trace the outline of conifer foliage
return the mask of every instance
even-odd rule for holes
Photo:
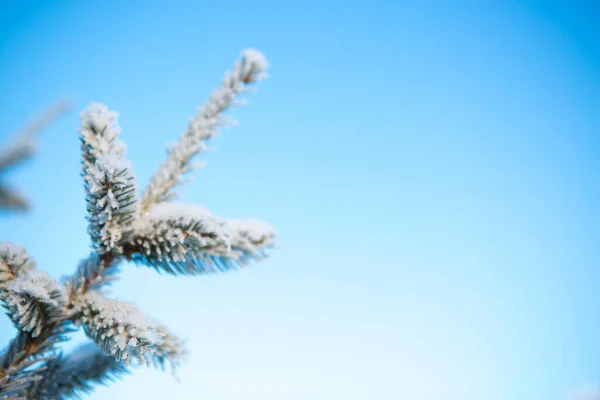
[[[66,100],[64,100],[49,108],[35,119],[21,131],[16,134],[9,143],[5,144],[0,151],[0,210],[21,211],[26,211],[29,207],[27,200],[15,189],[1,182],[4,175],[14,167],[15,167],[32,157],[36,150],[36,136],[38,132],[45,128],[54,120],[69,108],[71,104]]]
[[[265,222],[253,220],[229,220],[218,217],[202,207],[177,200],[176,188],[186,182],[184,176],[202,164],[192,162],[195,155],[208,151],[207,141],[219,134],[219,128],[228,123],[225,114],[254,83],[266,77],[267,61],[260,52],[248,48],[194,117],[175,145],[167,148],[167,156],[139,197],[135,173],[125,154],[125,146],[119,137],[118,113],[99,103],[92,103],[82,112],[80,130],[82,175],[85,192],[88,229],[92,250],[81,262],[74,274],[58,282],[37,268],[36,263],[26,250],[10,242],[0,243],[0,300],[18,331],[17,335],[0,354],[0,399],[54,399],[78,397],[92,390],[95,384],[110,382],[128,372],[129,366],[149,364],[161,368],[178,366],[188,357],[183,341],[134,305],[107,296],[104,288],[118,276],[120,264],[128,261],[172,275],[198,275],[235,269],[268,256],[267,250],[274,246],[275,230]],[[55,345],[68,338],[68,333],[77,328],[82,328],[92,343],[64,355]]]

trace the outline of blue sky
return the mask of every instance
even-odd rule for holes
[[[600,122],[600,11],[594,1],[318,2],[169,2],[111,1],[2,1],[0,9],[0,137],[4,139],[37,112],[66,95],[74,99],[74,109],[41,135],[39,157],[12,173],[9,181],[21,188],[34,205],[31,214],[2,216],[0,236],[24,245],[54,278],[71,272],[89,250],[77,133],[79,110],[96,100],[119,112],[124,141],[142,188],[164,156],[164,143],[174,140],[244,47],[260,48],[271,62],[271,76],[234,116],[240,123],[214,141],[217,151],[206,156],[208,164],[185,189],[183,198],[227,217],[261,217],[278,228],[280,245],[271,260],[241,271],[208,277],[176,278],[127,265],[113,295],[131,301],[190,341],[191,361],[179,371],[180,381],[150,369],[140,369],[117,384],[98,389],[91,398],[253,399],[562,400],[574,389],[600,382],[600,231],[598,162]],[[0,321],[0,342],[4,343],[15,333],[6,319]]]

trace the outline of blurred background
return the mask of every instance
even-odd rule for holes
[[[142,188],[164,157],[164,144],[175,140],[245,47],[260,48],[271,62],[270,76],[232,116],[240,122],[211,143],[218,149],[202,158],[209,162],[186,187],[182,199],[206,206],[220,216],[262,218],[278,228],[279,247],[270,260],[233,273],[193,278],[162,276],[150,269],[126,265],[113,295],[135,303],[190,342],[191,360],[179,370],[179,382],[168,374],[142,367],[116,384],[98,388],[90,399],[255,399],[560,400],[600,382],[600,181],[598,173],[600,148],[600,5],[594,1],[287,1],[0,1],[0,138],[3,143],[39,112],[65,96],[73,99],[73,108],[39,136],[39,155],[6,178],[32,202],[32,212],[0,216],[0,239],[21,243],[55,279],[70,273],[89,251],[78,136],[79,111],[96,100],[119,112],[122,136]],[[6,317],[0,320],[0,344],[6,343],[16,332]]]

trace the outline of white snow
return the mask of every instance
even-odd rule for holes
[[[81,112],[80,116],[82,121],[79,131],[85,143],[90,148],[87,150],[93,157],[97,158],[105,155],[120,156],[125,153],[125,144],[117,138],[121,131],[117,121],[118,113],[114,111],[110,111],[106,105],[99,103],[91,103]],[[91,166],[86,162],[87,167]]]
[[[20,245],[10,242],[0,242],[0,285],[5,280],[11,279],[19,272],[23,273],[35,267],[35,263],[29,256],[25,249]]]
[[[48,273],[33,269],[20,274],[16,279],[11,280],[6,283],[6,287],[7,291],[17,293],[21,295],[28,295],[33,298],[40,300],[58,307],[60,306],[60,302],[64,304],[66,297],[67,297],[65,288],[60,284],[49,277]],[[51,298],[50,294],[56,291],[61,294],[59,298]]]
[[[157,241],[167,240],[173,246],[183,243],[184,239],[186,235],[195,237],[202,243],[208,246],[211,241],[221,245],[226,244],[231,236],[231,232],[229,228],[223,220],[211,214],[209,210],[198,205],[181,202],[167,202],[158,204],[153,208],[148,216],[139,221],[134,228],[138,236],[147,238],[142,245],[148,249]],[[183,231],[184,226],[200,222],[202,231],[194,232],[189,230]],[[216,235],[216,239],[210,239],[206,237],[206,234]]]
[[[208,219],[216,219],[207,208],[194,204],[177,201],[167,202],[159,204],[153,207],[147,218],[153,220],[180,219],[192,220],[193,219],[197,220]]]
[[[233,230],[238,235],[242,236],[255,243],[263,242],[264,241],[275,236],[276,230],[268,223],[260,220],[252,219],[228,219],[227,223]]]
[[[103,245],[110,249],[115,247],[122,236],[123,228],[118,218],[115,218],[115,210],[137,213],[137,203],[128,205],[128,209],[124,210],[117,199],[118,193],[135,187],[136,182],[131,165],[127,160],[111,155],[109,156],[102,156],[97,159],[95,164],[87,169],[87,173],[84,178],[88,182],[89,202],[91,206],[87,208],[93,217],[92,222],[95,226],[94,229],[100,233],[100,239]]]
[[[246,90],[248,84],[267,77],[265,71],[269,64],[263,54],[254,49],[247,49],[242,52],[241,59],[236,62],[232,71],[225,74],[220,87],[213,91],[206,103],[198,109],[196,116],[191,118],[187,129],[181,136],[179,142],[174,145],[169,145],[167,158],[160,166],[154,175],[141,200],[141,211],[144,215],[156,204],[173,199],[176,195],[174,187],[181,183],[183,174],[193,169],[189,162],[196,155],[209,150],[205,142],[218,135],[218,128],[228,122],[223,113],[233,106],[241,104],[237,96]]]
[[[136,182],[131,179],[133,176],[131,164],[126,160],[113,156],[103,156],[98,158],[95,165],[87,169],[87,174],[85,178],[88,183],[89,193],[94,194],[105,191],[105,195],[96,200],[97,206],[102,209],[108,205],[108,210],[115,210],[120,207],[115,197],[114,192],[118,190],[123,189],[131,182]],[[110,217],[111,213],[106,210],[107,219],[111,219]]]
[[[94,335],[100,335],[100,339],[110,338],[110,346],[109,351],[112,355],[116,355],[117,351],[121,351],[121,359],[127,361],[133,352],[137,353],[136,348],[143,346],[142,352],[153,352],[162,342],[163,335],[157,331],[157,324],[142,313],[132,304],[104,297],[91,291],[79,301],[78,308],[83,314],[81,322],[85,324]],[[145,358],[141,358],[140,362],[145,362]]]
[[[103,131],[103,137],[108,141],[115,139],[115,137],[121,133],[121,129],[118,124],[117,120],[119,115],[117,111],[110,111],[106,105],[97,102],[93,102],[86,107],[80,114],[82,121],[82,129],[87,128],[93,128],[99,131]]]
[[[269,67],[269,63],[263,53],[253,48],[249,48],[242,51],[242,56],[245,62],[248,66],[250,70],[249,72],[254,72],[259,73],[265,71]]]

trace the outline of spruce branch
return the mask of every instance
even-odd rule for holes
[[[75,303],[98,285],[106,283],[118,259],[108,255],[101,257],[95,253],[82,262],[75,276],[83,276],[87,278],[78,280],[74,276],[66,281],[68,289],[73,281],[83,284],[75,291],[69,289],[68,303],[64,312],[54,320],[47,322],[40,335],[34,337],[30,332],[20,331],[10,344],[0,356],[0,397],[6,393],[9,398],[37,399],[45,397],[37,397],[33,395],[37,389],[36,382],[44,379],[42,374],[57,355],[54,344],[66,340],[66,334],[72,331],[70,325],[75,319]],[[35,265],[23,249],[15,245],[9,245],[3,244],[0,248],[6,250],[0,252],[0,271],[10,271],[1,276],[8,276],[12,279],[17,279],[22,274],[29,273]],[[90,273],[85,276],[85,271]]]
[[[97,253],[93,252],[91,256],[81,262],[77,272],[74,276],[66,279],[66,286],[68,291],[66,311],[47,323],[39,336],[34,337],[31,333],[20,331],[0,358],[0,394],[10,391],[18,394],[31,390],[36,390],[35,381],[41,378],[41,372],[46,369],[48,363],[56,356],[53,344],[65,340],[65,334],[71,331],[70,324],[74,319],[74,312],[75,303],[90,291],[98,288],[109,281],[110,276],[115,272],[117,258],[109,256],[100,257]],[[4,251],[0,251],[0,271],[6,272],[2,276],[17,279],[19,275],[31,271],[35,265],[22,248],[14,245],[4,245]],[[33,370],[32,364],[36,366]]]
[[[242,267],[253,261],[259,261],[268,257],[268,249],[275,246],[275,238],[276,231],[267,223],[256,220],[226,220],[220,221],[220,232],[213,236],[202,230],[205,226],[193,219],[189,220],[183,219],[155,220],[153,224],[145,225],[134,231],[132,240],[133,246],[129,248],[130,259],[139,265],[146,265],[173,275],[200,275],[226,271]],[[166,207],[169,203],[165,203],[156,208]],[[144,218],[141,222],[148,221]]]
[[[16,279],[21,274],[28,272],[35,268],[36,264],[34,260],[29,255],[24,248],[16,244],[9,242],[0,242],[0,290],[2,290],[6,287],[6,283],[11,280]]]
[[[208,151],[207,141],[218,135],[218,128],[229,123],[223,114],[234,105],[237,97],[248,90],[249,85],[265,78],[268,63],[263,54],[253,49],[247,49],[242,52],[241,58],[235,63],[233,70],[226,74],[219,88],[214,91],[208,100],[198,111],[197,115],[190,119],[188,127],[183,133],[177,143],[167,149],[167,158],[159,167],[151,179],[140,201],[140,210],[143,215],[147,214],[153,206],[162,202],[176,198],[175,187],[185,183],[182,176],[203,164],[191,164],[192,158],[197,154]]]
[[[92,252],[89,256],[80,262],[78,267],[76,273],[69,277],[64,278],[65,285],[68,293],[70,304],[73,304],[76,299],[84,295],[89,291],[102,291],[103,287],[107,285],[118,278],[116,276],[119,271],[117,259],[102,257],[96,252]]]
[[[10,399],[20,398],[29,399],[35,398],[28,395],[29,391],[36,382],[43,379],[42,373],[46,368],[46,363],[57,355],[55,345],[60,342],[67,340],[66,334],[72,331],[68,328],[54,325],[45,328],[39,336],[34,338],[30,333],[21,331],[17,335],[3,351],[0,357],[0,397],[5,396]]]
[[[17,329],[26,332],[30,332],[34,338],[40,334],[45,326],[55,323],[62,318],[67,302],[65,289],[57,282],[53,280],[43,271],[31,270],[6,283],[6,288],[0,292],[0,297],[4,302],[4,306]]]
[[[4,175],[8,170],[27,160],[32,157],[36,150],[36,144],[35,137],[37,133],[46,128],[52,122],[70,108],[70,103],[64,100],[49,108],[37,117],[22,130],[13,136],[13,137],[0,152],[0,175]],[[29,208],[27,200],[13,189],[0,182],[0,209],[25,211]]]
[[[252,219],[228,219],[227,223],[230,228],[232,233],[231,246],[231,250],[227,252],[221,252],[220,256],[235,260],[243,265],[252,260],[256,261],[269,257],[268,250],[276,246],[275,237],[277,232],[271,225],[263,221]]]
[[[181,339],[161,324],[156,324],[156,330],[161,337],[161,341],[151,359],[152,364],[156,367],[164,371],[169,364],[173,372],[186,361],[189,354],[185,341]]]
[[[0,398],[17,398],[36,399],[78,396],[91,390],[93,383],[103,383],[123,374],[129,364],[151,364],[162,369],[169,365],[173,371],[185,360],[187,353],[184,342],[160,324],[147,317],[132,304],[105,297],[104,287],[116,278],[121,262],[130,260],[176,275],[194,275],[237,268],[252,260],[259,260],[267,256],[267,250],[274,246],[275,230],[268,224],[253,220],[224,220],[195,205],[165,201],[174,197],[173,188],[183,182],[182,175],[196,167],[190,162],[194,155],[207,150],[206,143],[225,122],[224,112],[236,103],[237,96],[248,90],[248,85],[264,77],[267,64],[262,54],[254,50],[246,50],[231,72],[226,75],[221,86],[201,109],[154,176],[139,203],[137,199],[137,186],[133,169],[125,157],[125,146],[118,138],[120,131],[117,121],[118,114],[100,103],[93,103],[81,113],[82,174],[86,193],[88,228],[92,243],[92,250],[88,257],[81,261],[75,273],[59,283],[35,268],[35,263],[22,248],[8,243],[0,243],[0,298],[20,332],[0,355]],[[82,349],[68,355],[57,354],[54,344],[65,339],[72,325],[80,326],[97,347],[97,351]]]
[[[77,316],[74,323],[83,326],[85,332],[100,348],[105,354],[113,357],[118,361],[123,361],[126,367],[133,358],[143,365],[153,362],[162,365],[171,360],[173,366],[177,365],[182,354],[186,351],[182,348],[173,351],[174,339],[168,339],[168,346],[163,348],[164,339],[167,334],[161,326],[144,315],[132,304],[113,299],[109,299],[91,291],[80,299],[76,305]]]
[[[52,356],[54,342],[63,340],[65,331],[58,322],[63,320],[66,303],[65,290],[59,283],[53,280],[45,273],[35,269],[35,263],[22,247],[8,242],[0,243],[0,298],[15,326],[20,331],[17,336],[5,350],[0,357],[0,393],[10,397],[20,397],[30,384],[39,378],[39,372],[44,368],[44,362]]]
[[[114,156],[122,159],[126,149],[125,145],[118,137],[122,130],[118,124],[118,113],[114,111],[110,111],[107,106],[100,103],[90,103],[80,114],[81,120],[80,135],[82,155],[82,163],[83,175],[85,175],[87,169],[94,166],[98,157],[105,156]]]
[[[95,164],[87,169],[84,178],[86,182],[88,219],[88,229],[94,246],[100,254],[122,251],[118,243],[130,223],[136,219],[137,210],[136,183],[131,165],[126,161],[113,156],[101,156],[95,160]]]
[[[57,399],[78,398],[93,391],[95,384],[105,385],[118,379],[122,376],[129,373],[125,365],[106,355],[94,343],[88,343],[77,348],[66,356],[61,354],[48,362],[46,370],[42,374],[42,379],[33,384],[29,394],[32,398],[45,399]]]
[[[196,205],[176,202],[178,203],[163,203],[154,207],[149,215],[138,221],[135,225],[127,246],[130,257],[135,263],[151,266],[158,270],[177,275],[195,275],[211,272],[213,263],[204,253],[213,248],[228,248],[231,234],[224,221],[212,215],[208,210]]]
[[[8,168],[16,165],[28,159],[34,154],[36,149],[35,136],[42,130],[46,128],[57,118],[70,108],[70,102],[63,100],[47,109],[13,137],[0,154],[0,173]]]
[[[1,243],[0,248],[0,299],[17,329],[26,332],[31,332],[32,337],[37,337],[47,325],[51,325],[61,318],[66,305],[66,293],[64,287],[52,279],[45,273],[35,269],[35,263],[29,257],[24,249],[11,243]]]
[[[121,250],[118,244],[128,224],[136,219],[137,211],[137,186],[134,172],[130,164],[125,158],[125,145],[117,138],[121,131],[117,121],[118,113],[109,110],[106,106],[99,103],[91,103],[81,114],[82,123],[80,128],[82,156],[82,174],[84,179],[87,198],[88,223],[88,231],[91,237],[93,246],[100,254],[114,252],[119,253]]]

